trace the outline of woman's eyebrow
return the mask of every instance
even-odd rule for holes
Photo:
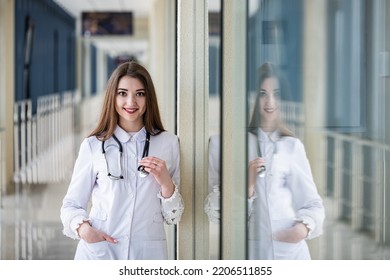
[[[117,91],[128,91],[128,89],[124,88],[118,88]],[[145,89],[143,88],[139,89],[137,89],[136,92],[143,91],[145,91]]]

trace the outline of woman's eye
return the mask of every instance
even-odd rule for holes
[[[145,96],[145,92],[137,92],[137,94],[135,95],[140,96]]]
[[[259,92],[260,96],[261,97],[266,96],[266,92],[265,91],[261,91]]]
[[[126,96],[128,94],[124,91],[120,91],[119,90],[118,95],[122,96]]]

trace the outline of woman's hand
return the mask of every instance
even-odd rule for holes
[[[140,160],[139,164],[144,166],[146,171],[153,175],[154,177],[161,187],[161,192],[162,196],[166,198],[171,197],[174,192],[174,185],[172,179],[166,166],[166,162],[156,157],[149,156],[144,158]]]
[[[82,239],[88,243],[94,243],[98,242],[105,241],[112,243],[117,243],[117,240],[116,240],[110,236],[92,227],[89,223],[89,222],[86,221],[81,224],[77,230],[80,237]]]
[[[292,243],[296,243],[306,238],[309,232],[309,230],[306,225],[300,222],[298,222],[293,226],[287,229],[283,230],[280,231],[274,234],[273,235],[273,239],[277,241]]]
[[[261,171],[261,167],[264,166],[265,166],[265,161],[264,159],[259,157],[249,162],[249,168],[248,173],[249,178],[248,183],[249,184],[248,189],[248,193],[249,197],[252,197],[254,193],[255,186],[257,177],[259,172]]]

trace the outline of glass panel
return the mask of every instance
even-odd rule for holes
[[[247,24],[248,44],[248,148],[249,165],[248,178],[248,259],[390,259],[389,226],[386,214],[390,197],[386,183],[388,178],[385,167],[389,162],[390,132],[387,127],[389,95],[384,93],[389,92],[389,31],[386,23],[390,7],[388,1],[348,0],[336,0],[317,2],[298,0],[249,0]],[[260,170],[265,166],[265,175],[260,177]]]
[[[208,0],[209,18],[209,36],[208,40],[209,44],[209,128],[209,144],[208,191],[209,193],[205,200],[205,211],[209,220],[209,259],[220,259],[220,170],[220,152],[221,148],[220,143],[220,126],[221,122],[220,118],[221,106],[221,23],[221,0]]]

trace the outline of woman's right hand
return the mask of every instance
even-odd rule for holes
[[[249,197],[253,196],[254,188],[256,181],[258,174],[260,171],[262,166],[265,166],[265,160],[262,158],[259,157],[249,162],[249,170],[248,174],[249,178],[248,177],[249,189]]]
[[[112,243],[117,243],[117,240],[116,240],[110,236],[92,227],[89,222],[85,221],[79,226],[78,230],[77,230],[80,237],[82,239],[88,243],[94,243],[98,242],[105,241]]]

